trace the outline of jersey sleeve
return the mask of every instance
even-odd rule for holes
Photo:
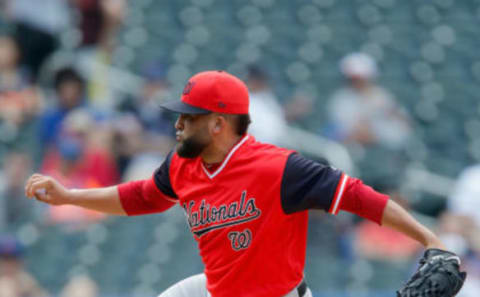
[[[284,171],[281,184],[281,202],[284,212],[288,214],[309,209],[321,209],[330,213],[334,214],[338,213],[348,176],[342,172],[329,166],[310,160],[297,153],[292,153],[287,160]]]
[[[124,183],[117,186],[119,197],[122,207],[128,216],[140,215],[163,212],[176,204],[176,201],[163,194],[156,186],[153,179],[148,179],[144,180],[141,180]]]
[[[281,188],[281,201],[284,212],[288,214],[309,209],[322,209],[332,214],[336,214],[341,210],[347,211],[377,223],[381,225],[384,210],[390,197],[381,193],[364,184],[361,180],[354,178],[348,176],[339,170],[333,168],[305,158],[298,154],[294,153],[288,157],[283,176]]]
[[[349,178],[345,188],[344,194],[339,207],[341,210],[350,212],[381,225],[384,211],[390,196],[377,192],[369,186],[364,184],[361,180],[354,178]]]
[[[118,190],[120,201],[127,215],[138,215],[162,212],[170,208],[178,202],[177,196],[171,186],[169,176],[169,166],[172,153],[170,153],[167,157],[162,165],[158,168],[150,179],[129,182],[118,185]]]
[[[173,199],[178,199],[178,198],[172,187],[170,180],[170,176],[169,171],[170,165],[172,158],[173,154],[172,150],[167,156],[163,163],[155,172],[153,176],[153,181],[154,179],[155,184],[160,191],[167,196]]]

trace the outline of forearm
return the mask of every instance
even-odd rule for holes
[[[353,178],[349,178],[346,191],[340,205],[340,209],[356,214],[375,222],[381,225],[389,227],[404,234],[413,239],[419,242],[428,248],[435,248],[444,249],[444,245],[440,241],[435,234],[421,224],[399,205],[385,195],[374,191],[371,187],[364,185],[360,180]]]
[[[389,227],[404,234],[413,239],[419,242],[427,248],[434,248],[445,249],[445,247],[434,233],[427,228],[421,224],[415,219],[405,210],[395,202],[391,200],[389,200],[384,210],[382,218],[382,225]]]
[[[157,187],[153,179],[134,181],[125,183],[110,187],[89,189],[67,189],[56,180],[51,177],[38,174],[34,174],[26,181],[25,192],[26,197],[33,198],[51,205],[73,205],[109,214],[118,215],[135,215],[153,213],[165,211],[177,203],[176,197],[169,197],[161,192]]]
[[[105,213],[109,214],[118,215],[126,215],[126,213],[122,206],[118,192],[117,186],[112,186],[112,187],[89,189],[76,189],[70,190],[70,195],[69,204]]]

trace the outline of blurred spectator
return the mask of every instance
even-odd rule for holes
[[[98,287],[96,283],[87,275],[79,275],[71,278],[62,290],[59,296],[62,297],[94,297],[98,296]]]
[[[80,28],[82,32],[82,43],[78,55],[77,62],[80,68],[87,78],[87,86],[88,100],[93,107],[107,113],[115,107],[118,101],[118,96],[112,87],[117,81],[113,78],[109,69],[112,62],[112,57],[115,47],[117,34],[126,16],[127,8],[126,0],[74,0],[80,14]]]
[[[114,140],[114,144],[113,149],[123,181],[148,178],[163,160],[170,150],[174,147],[175,143],[174,139],[170,136],[159,134],[144,129],[138,119],[131,113],[126,113],[115,118],[113,122]]]
[[[20,53],[16,42],[10,35],[0,35],[0,156],[3,149],[14,149],[20,147],[33,151],[31,143],[34,131],[34,120],[41,107],[42,103],[41,98],[36,89],[32,87],[28,73],[24,68],[20,67],[19,62]]]
[[[21,51],[16,40],[11,35],[5,34],[0,36],[0,88],[2,92],[7,91],[24,89],[30,86],[30,77],[28,71],[20,66]]]
[[[57,138],[59,134],[62,123],[64,119],[71,111],[80,106],[84,105],[85,101],[85,84],[84,80],[76,70],[70,67],[66,67],[57,71],[54,78],[55,96],[53,99],[53,107],[45,112],[41,119],[39,127],[40,131],[40,144],[46,149],[57,142]]]
[[[57,142],[57,146],[50,149],[47,153],[41,167],[41,172],[54,177],[61,181],[66,186],[72,188],[89,188],[109,186],[118,183],[119,176],[113,156],[111,153],[112,133],[108,126],[102,126],[100,122],[95,122],[92,115],[87,111],[83,109],[78,109],[71,113],[64,119]],[[85,223],[98,220],[104,217],[104,215],[72,206],[59,206],[50,209],[50,219],[54,222],[70,222],[81,227]]]
[[[24,248],[19,241],[12,237],[8,236],[0,236],[0,296],[5,297],[41,297],[49,295],[37,283],[37,282],[24,268],[22,261],[22,257],[24,253]]]
[[[32,72],[33,78],[35,79],[41,66],[45,60],[58,46],[58,36],[61,31],[65,29],[70,20],[68,1],[62,0],[8,0],[8,14],[16,27],[16,37],[22,50],[22,57],[23,63],[29,67]]]
[[[102,122],[97,122],[87,110],[83,109],[78,109],[67,116],[63,122],[57,143],[57,147],[49,151],[46,156],[42,168],[43,172],[57,175],[61,175],[60,179],[65,181],[70,187],[77,188],[101,186],[108,186],[118,182],[118,173],[110,151],[112,142],[112,133],[108,126],[102,126]]]
[[[477,296],[480,291],[480,219],[478,215],[478,207],[480,207],[480,182],[480,163],[466,168],[460,175],[458,179],[455,187],[451,195],[448,199],[446,212],[442,216],[440,226],[442,237],[448,248],[452,250],[462,257],[463,265],[468,274],[467,279],[462,290],[458,295],[460,297],[470,297]]]
[[[355,143],[365,146],[378,144],[393,149],[401,149],[411,132],[410,124],[406,112],[397,105],[392,95],[374,82],[378,71],[375,61],[368,55],[361,53],[353,53],[343,58],[340,63],[340,70],[347,80],[348,85],[334,93],[328,103],[328,113],[331,118],[328,134],[334,138],[345,143]]]
[[[448,210],[449,214],[459,217],[463,217],[471,221],[466,225],[462,223],[463,227],[460,229],[467,230],[473,227],[480,227],[480,218],[478,215],[478,209],[480,209],[480,182],[480,163],[466,168],[460,175],[458,179],[455,187],[451,195],[448,200]]]
[[[95,46],[99,45],[108,48],[113,46],[113,39],[119,27],[122,23],[126,14],[126,0],[73,0],[80,14],[79,25],[82,36],[81,47]]]
[[[151,62],[144,66],[140,74],[144,80],[144,83],[137,97],[133,97],[127,98],[120,104],[119,109],[124,112],[129,112],[134,114],[140,121],[142,125],[147,131],[152,133],[174,137],[175,133],[175,130],[173,126],[174,119],[170,118],[168,113],[165,112],[158,106],[163,102],[170,99],[171,93],[170,86],[166,79],[166,66],[159,62]]]
[[[114,142],[113,149],[114,154],[121,176],[123,176],[133,158],[144,150],[144,143],[147,139],[145,132],[138,118],[131,113],[126,113],[118,116],[112,121],[114,134],[113,141]]]
[[[144,81],[140,94],[136,97],[129,97],[120,104],[119,108],[124,114],[120,116],[114,121],[115,139],[115,149],[117,157],[117,162],[120,166],[122,174],[124,180],[136,179],[150,175],[149,170],[155,170],[155,168],[175,145],[175,134],[174,123],[175,119],[171,117],[171,114],[165,112],[158,106],[164,101],[170,99],[171,94],[170,86],[166,79],[166,67],[162,62],[154,61],[145,65],[140,73]]]
[[[13,227],[30,220],[33,210],[24,197],[24,182],[33,171],[33,166],[31,157],[28,154],[20,152],[12,151],[5,157],[3,169],[0,172],[0,200],[1,204],[0,213],[0,230],[11,230]]]
[[[73,0],[74,3],[79,13],[79,22],[78,26],[82,35],[80,46],[83,47],[97,44],[100,38],[100,31],[102,27],[102,13],[100,7],[100,0]]]
[[[369,56],[362,53],[352,53],[343,58],[340,63],[340,70],[347,80],[347,85],[334,93],[327,104],[327,112],[330,119],[326,129],[327,136],[344,143],[350,151],[359,169],[362,179],[375,187],[398,187],[403,177],[404,169],[408,161],[405,152],[405,146],[412,133],[411,125],[406,111],[399,107],[390,93],[374,82],[378,72],[376,62]],[[377,163],[383,163],[380,169]]]
[[[307,117],[314,114],[314,98],[307,94],[302,92],[297,92],[286,102],[288,102],[285,106],[285,116],[288,123],[293,125],[294,124],[302,126],[304,128],[308,128],[308,123],[306,123]]]
[[[250,103],[249,111],[252,121],[248,131],[260,141],[267,142],[275,144],[279,142],[281,138],[285,136],[286,121],[283,109],[270,87],[267,73],[258,66],[256,65],[250,65],[248,68],[248,72],[246,82],[249,89]]]

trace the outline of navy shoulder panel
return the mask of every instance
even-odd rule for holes
[[[288,214],[309,209],[321,209],[328,211],[334,197],[336,189],[342,174],[342,172],[329,166],[323,164],[306,158],[297,153],[292,153],[287,160],[282,179],[281,188],[281,202],[284,212]]]
[[[171,185],[169,172],[169,168],[172,158],[174,151],[172,150],[167,156],[162,165],[155,171],[154,176],[154,181],[157,187],[161,192],[170,197],[174,198],[178,198],[173,189]]]

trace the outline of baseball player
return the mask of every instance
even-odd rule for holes
[[[458,259],[454,254],[444,251],[445,247],[433,233],[423,226],[392,200],[339,170],[316,163],[293,151],[256,141],[247,131],[249,123],[249,100],[247,87],[240,79],[223,71],[205,71],[190,78],[179,101],[168,102],[161,107],[179,114],[175,125],[178,145],[149,179],[129,182],[112,187],[92,189],[67,189],[51,177],[35,174],[26,182],[26,196],[54,205],[71,204],[115,215],[139,215],[162,212],[177,204],[185,210],[190,229],[197,242],[205,268],[204,273],[183,280],[162,293],[160,297],[248,297],[282,297],[312,297],[304,279],[304,270],[307,234],[308,209],[320,209],[335,215],[341,210],[351,212],[382,225],[396,229],[423,244],[427,250],[426,262],[441,261],[441,267],[451,266],[458,272]],[[463,280],[449,285],[461,285]],[[423,295],[444,297],[451,295]]]

